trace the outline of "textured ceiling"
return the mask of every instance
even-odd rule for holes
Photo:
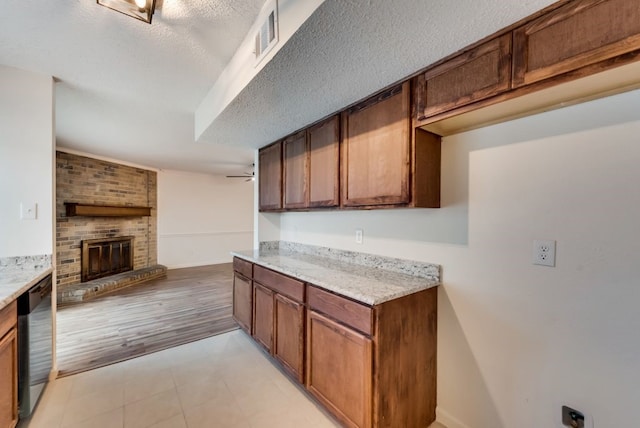
[[[263,70],[240,94],[200,137],[204,141],[229,141],[236,145],[257,148],[274,141],[414,73],[420,69],[553,3],[549,0],[507,1],[503,0],[326,0]]]
[[[238,48],[259,12],[264,0],[157,0],[152,26],[98,5],[95,0],[63,0],[47,1],[3,0],[0,15],[0,64],[54,76],[58,82],[56,88],[56,116],[57,142],[59,146],[155,167],[207,171],[224,171],[226,162],[248,165],[254,160],[251,152],[227,147],[204,146],[194,143],[193,119],[194,111]]]
[[[160,0],[151,26],[97,5],[95,0],[3,0],[0,16],[0,64],[56,76],[56,126],[59,146],[154,167],[223,173],[241,173],[254,157],[248,148],[260,147],[362,98],[471,43],[554,2],[544,0],[326,0],[271,61],[209,126],[196,144],[194,140],[194,112],[241,43],[263,4],[263,0]]]

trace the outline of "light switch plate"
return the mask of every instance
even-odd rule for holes
[[[363,230],[361,229],[356,229],[355,233],[356,235],[356,243],[358,244],[362,244],[363,242]]]
[[[23,220],[33,220],[37,219],[37,203],[21,203],[20,208],[20,218]]]

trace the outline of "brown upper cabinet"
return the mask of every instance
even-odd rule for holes
[[[295,209],[336,207],[339,203],[339,116],[336,115],[320,123],[286,138],[283,142],[284,167],[283,171],[284,189],[284,208],[288,210]]]
[[[304,208],[308,206],[308,197],[309,183],[308,179],[309,161],[308,144],[306,131],[301,131],[283,140],[283,148],[284,160],[283,164],[284,196],[284,209],[300,208]]]
[[[429,138],[422,138],[428,133],[412,135],[410,108],[410,82],[407,81],[375,96],[349,109],[342,113],[341,192],[342,206],[348,207],[406,206],[419,207],[440,207],[440,138],[433,135]]]
[[[277,210],[282,210],[282,205],[282,142],[277,142],[259,150],[259,207],[260,211]]]
[[[415,104],[417,120],[420,121],[432,116],[499,94],[511,88],[511,53],[512,41],[511,32],[484,43],[426,71],[415,78]]]
[[[410,200],[410,185],[409,181],[411,140],[410,133],[410,89],[408,83],[404,83],[365,101],[343,112],[342,119],[343,140],[342,153],[342,204],[346,207],[407,204]]]
[[[637,0],[577,0],[568,3],[528,23],[514,31],[514,62],[513,81],[514,87],[519,87],[575,70],[579,68],[618,56],[640,48],[640,5]]]
[[[309,128],[307,132],[309,147],[309,207],[315,208],[322,207],[335,207],[339,205],[339,164],[340,122],[338,114],[320,123]]]

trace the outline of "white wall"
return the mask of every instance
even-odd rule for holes
[[[0,257],[53,254],[53,199],[54,125],[54,83],[52,77],[7,67],[0,66]],[[20,204],[37,204],[37,220],[20,220]]]
[[[162,170],[158,174],[158,262],[170,268],[178,268],[231,262],[230,250],[253,249],[253,183],[240,179],[230,179],[204,174]]]
[[[438,263],[443,266],[443,286],[439,288],[438,365],[438,419],[450,428],[561,428],[560,409],[564,403],[587,413],[587,426],[603,428],[631,426],[640,398],[640,314],[638,310],[640,267],[640,90],[449,137],[443,140],[442,208],[435,210],[418,209],[280,214],[279,222],[261,219],[259,223],[279,224],[281,239]],[[531,265],[533,239],[557,239],[557,266],[553,268]],[[355,228],[364,229],[364,244],[355,244]]]

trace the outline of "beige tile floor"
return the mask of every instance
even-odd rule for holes
[[[32,417],[20,423],[19,428],[209,428],[216,427],[261,428],[278,427],[330,428],[340,426],[304,394],[301,389],[288,380],[256,347],[240,330],[213,337],[109,366],[52,381],[47,387]],[[437,424],[431,428],[444,428]]]

